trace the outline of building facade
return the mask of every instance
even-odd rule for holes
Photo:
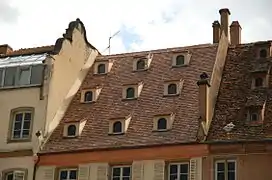
[[[18,179],[30,180],[34,178],[35,166],[34,168],[36,154],[39,150],[41,145],[46,139],[60,120],[72,97],[79,87],[80,82],[85,76],[88,69],[93,62],[98,52],[86,39],[86,32],[84,26],[81,21],[78,19],[70,23],[63,38],[57,39],[55,46],[47,46],[35,48],[23,49],[13,51],[11,47],[7,45],[0,45],[0,100],[1,104],[0,111],[1,116],[0,145],[0,165],[1,179],[6,180]]]

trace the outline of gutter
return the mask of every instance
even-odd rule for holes
[[[34,155],[37,159],[34,160],[35,162],[34,166],[33,175],[32,179],[35,180],[36,178],[36,173],[39,161],[40,161],[40,158],[38,154],[37,154],[35,155]]]

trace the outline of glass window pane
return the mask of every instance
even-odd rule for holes
[[[228,180],[235,180],[235,172],[228,172]]]
[[[31,120],[31,113],[25,113],[24,119],[25,121],[28,120],[28,121]]]
[[[178,165],[170,165],[170,174],[177,174],[177,168],[178,170],[177,166]]]
[[[180,167],[180,172],[183,173],[188,173],[188,164],[181,164]]]
[[[167,129],[167,120],[164,118],[160,118],[158,121],[157,125],[157,129],[160,130]]]
[[[225,163],[221,162],[223,163],[217,163],[217,171],[224,171],[225,169]]]
[[[16,171],[14,174],[14,180],[24,180],[24,174],[25,176],[24,172],[20,172]]]
[[[6,176],[6,180],[13,180],[13,173],[8,173]]]
[[[175,84],[172,84],[168,85],[168,94],[177,94],[177,85]]]
[[[19,74],[19,85],[28,85],[30,82],[30,68],[28,67],[29,68],[23,67],[25,68],[20,69]]]
[[[176,174],[174,175],[170,175],[170,180],[177,180],[177,175]]]
[[[36,66],[32,66],[31,74],[31,78],[30,83],[33,84],[41,84],[43,79],[43,71],[44,65],[34,65]]]
[[[124,167],[123,170],[123,176],[130,176],[130,167]]]
[[[127,95],[126,93],[126,98],[134,98],[135,94],[135,92],[134,88],[128,88],[126,91]]]
[[[15,121],[18,122],[22,122],[23,116],[23,114],[21,113],[19,113],[15,115]]]
[[[225,176],[224,172],[220,173],[217,173],[217,180],[225,180]]]
[[[181,174],[180,176],[180,180],[188,180],[188,175]]]
[[[3,69],[0,69],[0,88],[2,86],[2,82],[3,74]]]
[[[114,123],[113,126],[113,133],[121,133],[122,131],[122,123],[119,121],[118,121]]]
[[[106,68],[105,64],[99,64],[98,67],[98,73],[101,74],[106,72]]]
[[[67,171],[61,171],[60,174],[60,180],[64,180],[67,179],[68,174]]]
[[[120,180],[122,178],[118,177],[113,177],[112,180]]]
[[[122,180],[130,180],[130,177],[123,177]]]
[[[20,138],[21,134],[20,136],[21,132],[21,130],[14,130],[13,133],[13,138],[16,138],[14,139],[19,138]]]
[[[71,170],[70,173],[69,178],[74,180],[75,178],[76,180],[77,175],[77,171],[75,170]]]
[[[23,130],[23,137],[25,138],[29,137],[29,130]]]
[[[15,79],[16,75],[17,67],[9,67],[8,69],[7,67],[5,73],[4,86],[14,86],[15,84]]]
[[[235,169],[235,162],[228,162],[228,171],[234,171]]]
[[[121,175],[120,168],[113,168],[113,176],[118,176],[119,177]]]
[[[30,121],[25,121],[23,127],[23,129],[30,129]]]

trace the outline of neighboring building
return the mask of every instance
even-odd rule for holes
[[[271,41],[259,42],[239,45],[229,48],[228,54],[223,74],[222,81],[218,97],[215,113],[207,141],[210,145],[210,155],[202,162],[206,165],[204,170],[206,179],[210,179],[221,180],[272,180],[272,173],[271,169],[272,165],[272,97],[271,82],[272,84],[271,74],[272,50]]]
[[[229,44],[227,33],[219,33],[228,31],[228,9],[220,9],[221,19],[221,25],[217,20],[213,24],[213,44],[208,44],[131,53],[102,56],[98,56],[72,101],[62,120],[43,146],[39,154],[36,180],[51,180],[55,179],[62,180],[126,180],[130,179],[137,180],[162,180],[166,179],[173,180],[202,180],[203,157],[208,157],[209,150],[208,145],[202,143],[206,138],[213,114]],[[233,43],[235,38],[231,37]]]
[[[58,123],[71,99],[79,87],[80,83],[85,76],[98,53],[96,49],[87,42],[85,28],[79,19],[70,23],[63,38],[57,39],[55,46],[49,46],[17,50],[13,51],[8,45],[0,45],[0,104],[1,123],[0,138],[0,167],[1,179],[6,180],[30,180],[34,178],[34,173],[35,169],[34,165],[35,155],[39,150],[41,143],[47,138]]]

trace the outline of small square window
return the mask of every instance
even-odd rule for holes
[[[177,85],[173,83],[172,83],[168,85],[168,90],[167,88],[168,92],[168,95],[173,95],[177,94]]]
[[[113,134],[117,134],[122,133],[123,129],[123,127],[121,126],[123,126],[121,121],[117,121],[113,123]]]
[[[111,69],[113,65],[113,61],[106,59],[108,60],[98,60],[94,63],[93,68],[94,74],[99,75],[105,75],[110,72]]]
[[[126,89],[126,97],[127,99],[131,99],[135,98],[135,89],[132,87],[130,87]]]
[[[97,100],[102,89],[103,88],[100,88],[96,87],[98,88],[89,89],[85,89],[81,91],[81,100],[80,98],[81,103],[91,103],[97,101]]]
[[[138,98],[139,97],[143,87],[143,83],[141,82],[138,83],[125,85],[123,86],[122,97],[125,100],[133,100]]]
[[[191,54],[189,52],[185,52],[180,54],[175,54],[172,58],[172,67],[179,67],[184,66],[189,64],[191,58]]]
[[[167,119],[165,118],[160,118],[159,120],[158,118],[157,126],[157,130],[167,130]]]
[[[132,177],[131,168],[130,166],[114,166],[113,168],[112,166],[112,171],[111,180],[131,180]]]
[[[97,68],[97,72],[98,74],[102,74],[106,73],[106,65],[102,63],[98,65]]]
[[[268,56],[267,49],[261,49],[259,52],[260,59],[261,58],[266,58]]]
[[[178,55],[176,58],[176,66],[184,65],[185,61],[185,56],[183,55]]]
[[[125,117],[115,118],[111,118],[109,122],[109,134],[116,135],[124,134],[128,128],[131,118],[130,114],[129,116]]]
[[[183,83],[183,80],[178,80],[180,81],[169,81],[164,83],[164,96],[172,96],[179,95],[181,91]]]
[[[61,169],[59,172],[59,180],[77,180],[77,175],[78,177],[77,173],[77,169]]]
[[[63,134],[64,132],[63,136],[66,137],[72,138],[78,136],[79,134],[79,123],[68,123],[64,125],[64,130]]]
[[[77,129],[76,125],[75,125],[71,124],[73,125],[69,125],[67,129],[67,136],[71,137],[76,136],[76,129]]]
[[[91,102],[93,99],[93,92],[91,91],[86,91],[84,95],[84,102]]]
[[[168,176],[169,180],[189,180],[189,163],[172,163],[170,164],[169,165],[169,171]]]
[[[215,162],[215,180],[236,180],[236,161],[234,160],[220,160]]]
[[[137,61],[137,70],[145,70],[146,68],[146,59],[141,59]]]
[[[156,115],[153,120],[153,131],[166,131],[170,129],[171,129],[174,119],[174,114],[167,114],[165,115]]]

